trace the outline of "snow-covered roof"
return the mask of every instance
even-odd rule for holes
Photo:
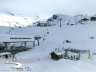
[[[2,52],[1,54],[0,52],[0,56],[7,55],[11,55],[11,53],[9,52]]]
[[[0,35],[0,42],[30,42],[34,41],[34,37],[29,36],[17,35]]]

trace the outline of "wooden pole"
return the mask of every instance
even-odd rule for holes
[[[90,54],[90,50],[88,50],[88,59],[92,58],[91,57]]]
[[[4,41],[5,46],[5,50],[9,49],[8,48],[6,41],[5,43]]]
[[[63,19],[58,19],[60,22],[60,28],[62,25],[61,24],[61,20]]]
[[[27,43],[28,42],[24,42],[24,47],[26,47]]]
[[[80,51],[79,53],[79,60],[80,58]]]
[[[39,40],[38,38],[37,43],[38,41],[38,47],[40,45]]]
[[[35,41],[33,41],[33,47],[35,47]]]

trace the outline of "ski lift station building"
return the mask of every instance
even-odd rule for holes
[[[5,45],[6,49],[10,49],[10,44],[13,43],[13,44],[16,43],[23,43],[25,47],[28,41],[29,42],[33,42],[33,48],[35,46],[35,42],[34,37],[30,36],[17,35],[0,35],[0,43],[3,43]]]

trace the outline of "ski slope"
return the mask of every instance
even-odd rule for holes
[[[29,42],[27,46],[33,49],[28,50],[30,51],[23,52],[16,54],[17,63],[23,64],[22,65],[20,68],[24,69],[22,70],[21,71],[13,68],[15,65],[16,64],[6,64],[6,62],[10,62],[10,60],[0,59],[0,72],[4,71],[3,70],[11,72],[14,72],[14,69],[16,72],[27,71],[29,68],[29,72],[65,72],[96,72],[96,56],[94,55],[91,56],[91,59],[86,58],[88,57],[82,58],[82,59],[78,61],[68,60],[62,59],[58,61],[53,61],[50,57],[49,53],[50,53],[55,50],[55,48],[63,49],[61,48],[72,48],[79,49],[90,50],[92,54],[93,53],[96,53],[96,22],[93,22],[89,21],[82,25],[82,24],[73,25],[71,26],[65,24],[64,23],[62,27],[57,26],[59,25],[48,27],[16,27],[13,29],[12,29],[13,27],[3,27],[5,26],[0,27],[0,34],[7,35],[22,35],[27,36],[25,35],[34,36],[39,35],[43,38],[40,39],[40,46],[37,45],[37,41],[36,43],[36,47],[33,48],[32,46]],[[73,43],[63,43],[67,40],[69,40]],[[94,37],[94,39],[91,39],[91,37]],[[49,33],[49,34],[47,33],[48,31]]]

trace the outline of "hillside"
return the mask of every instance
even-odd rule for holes
[[[39,35],[43,38],[40,39],[40,46],[37,45],[37,41],[36,43],[36,47],[33,48],[31,43],[28,43],[28,47],[32,48],[31,50],[24,52],[23,52],[16,54],[17,62],[21,63],[24,70],[26,70],[25,67],[29,67],[32,72],[64,72],[64,71],[69,72],[95,72],[96,64],[96,56],[92,54],[96,53],[96,22],[94,21],[89,21],[83,23],[85,24],[80,24],[80,23],[72,25],[63,24],[63,20],[62,23],[62,27],[60,27],[59,28],[58,23],[56,23],[57,19],[53,21],[53,22],[57,24],[58,25],[47,27],[33,27],[35,26],[29,27],[16,27],[15,26],[13,30],[12,28],[14,27],[4,27],[5,26],[0,27],[0,34],[4,34],[4,35],[8,34],[13,35],[25,35],[34,36]],[[58,49],[62,50],[62,46],[64,48],[73,48],[83,50],[90,50],[91,52],[91,59],[88,59],[86,55],[79,60],[77,61],[65,59],[60,59],[59,61],[55,61],[51,59],[49,54],[57,48],[60,48]],[[12,70],[16,70],[18,72],[18,70],[12,68],[16,65],[12,64],[7,64],[4,62],[9,62],[10,60],[1,59],[0,62],[1,71],[4,70],[10,70],[8,71],[12,72]],[[71,43],[65,43],[66,39],[67,40],[71,41]],[[65,16],[61,15],[62,16],[58,15],[64,19]],[[69,19],[67,18],[65,19],[67,19],[66,21]],[[73,20],[72,20],[73,22],[75,21]],[[3,67],[2,65],[3,63]]]
[[[35,20],[36,22],[37,17],[35,16],[31,18],[32,17],[26,17],[14,14],[8,12],[6,13],[0,12],[0,26],[13,26],[11,27],[18,26],[26,26],[31,25],[32,27],[32,24]]]

